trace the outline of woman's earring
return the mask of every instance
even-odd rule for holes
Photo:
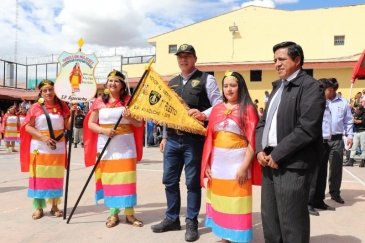
[[[110,93],[110,90],[107,88],[104,89],[104,94],[107,95],[111,94]]]

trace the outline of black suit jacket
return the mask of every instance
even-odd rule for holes
[[[322,142],[322,123],[325,106],[325,99],[323,86],[304,71],[300,70],[296,78],[290,81],[288,85],[284,88],[277,114],[277,145],[271,153],[273,160],[282,168],[308,169],[317,163],[320,157]],[[256,129],[256,153],[263,151],[262,144],[262,137],[268,109],[266,109],[262,118],[259,122]],[[273,90],[270,95],[268,103],[266,107],[270,105],[272,98],[279,88],[282,80],[278,80],[273,83]]]

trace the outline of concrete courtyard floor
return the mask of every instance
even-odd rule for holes
[[[4,144],[0,148],[0,242],[10,243],[15,242],[25,242],[29,243],[36,242],[125,242],[142,243],[146,242],[167,243],[184,242],[185,225],[184,221],[186,209],[186,188],[184,184],[184,176],[181,177],[182,205],[181,214],[182,230],[157,234],[152,232],[150,228],[153,224],[160,222],[164,217],[166,206],[164,187],[162,183],[162,155],[156,147],[145,148],[143,160],[137,165],[138,189],[138,204],[135,208],[136,216],[144,221],[144,227],[140,228],[125,224],[125,216],[120,214],[121,223],[112,229],[105,228],[105,222],[108,215],[108,209],[101,203],[96,207],[94,197],[94,177],[90,182],[69,224],[61,218],[52,217],[49,212],[51,207],[46,208],[44,217],[39,220],[34,220],[30,217],[33,212],[32,199],[27,197],[28,173],[20,173],[19,153],[6,154]],[[343,173],[342,191],[341,195],[346,203],[342,205],[331,200],[327,194],[326,203],[335,207],[337,211],[320,211],[320,217],[311,216],[311,242],[316,243],[341,242],[346,243],[357,243],[365,241],[365,168],[359,168],[358,163],[353,167],[345,167]],[[83,148],[72,149],[67,214],[69,215],[92,169],[83,167]],[[260,187],[254,186],[253,191],[253,219],[254,235],[253,242],[264,243],[260,213]],[[196,242],[219,242],[220,238],[216,237],[209,228],[204,228],[205,208],[205,190],[203,190],[202,205],[199,218],[199,229],[200,239]]]

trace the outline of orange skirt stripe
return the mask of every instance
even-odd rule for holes
[[[137,164],[136,158],[127,158],[129,159],[110,160],[101,160],[100,163],[100,167],[102,172],[105,173],[124,172],[136,171],[136,162]]]
[[[246,181],[250,183],[245,183],[241,186],[239,185],[237,180],[227,180],[212,178],[213,179],[208,181],[208,186],[215,195],[231,197],[242,197],[251,196],[252,194],[252,189],[251,178]],[[214,185],[213,187],[211,186]]]
[[[30,161],[36,161],[36,165],[55,166],[64,166],[66,154],[36,154],[30,153]],[[35,158],[36,155],[36,160],[34,160]],[[61,157],[63,158],[60,158]]]

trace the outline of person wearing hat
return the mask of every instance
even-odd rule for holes
[[[114,70],[107,75],[106,89],[103,94],[98,97],[93,103],[84,121],[84,154],[86,166],[94,166],[96,161],[104,147],[108,142],[108,146],[103,154],[99,163],[95,170],[96,186],[95,200],[97,205],[99,199],[104,199],[104,204],[109,210],[110,217],[106,220],[106,227],[111,228],[119,224],[119,218],[120,208],[124,208],[125,219],[126,223],[138,227],[142,227],[144,223],[135,216],[134,207],[137,203],[136,170],[136,163],[141,160],[142,154],[143,130],[142,121],[132,118],[130,111],[126,107],[131,96],[128,93],[124,75],[118,71]],[[122,118],[115,131],[114,127],[121,115]]]
[[[343,166],[353,166],[353,165],[355,161],[354,157],[356,153],[356,149],[357,149],[359,145],[362,150],[365,151],[365,116],[364,107],[361,105],[359,105],[357,110],[355,112],[353,120],[354,124],[354,131],[353,145],[351,149],[350,156],[349,160],[344,162]],[[360,156],[361,156],[361,161],[359,167],[365,167],[365,152],[362,152]]]
[[[200,176],[202,153],[204,142],[204,136],[192,134],[178,130],[164,127],[163,138],[160,144],[160,149],[164,156],[164,165],[163,180],[167,201],[167,208],[165,218],[162,222],[152,226],[152,231],[156,233],[181,229],[179,216],[181,207],[180,183],[180,179],[183,168],[185,169],[185,173],[187,192],[187,203],[185,240],[190,242],[195,241],[199,238],[198,230],[198,216],[201,204],[201,195]],[[177,60],[181,73],[170,81],[169,85],[185,102],[190,108],[188,114],[197,119],[205,122],[208,120],[212,106],[222,102],[222,97],[215,79],[213,76],[199,70],[195,66],[197,59],[195,48],[191,45],[187,44],[183,44],[179,48],[175,55],[177,56]]]
[[[74,148],[77,148],[77,144],[80,142],[82,147],[84,147],[83,140],[83,124],[85,117],[83,114],[80,106],[77,106],[77,113],[75,117],[74,127],[73,131],[74,131],[73,137],[74,141]]]
[[[65,129],[69,129],[71,124],[70,111],[66,103],[60,100],[55,96],[54,83],[49,80],[44,80],[37,86],[40,92],[38,102],[32,105],[28,111],[20,129],[20,137],[21,141],[20,148],[20,152],[21,172],[30,172],[29,180],[28,197],[33,198],[33,206],[36,210],[32,215],[32,219],[36,220],[42,218],[44,214],[43,210],[46,206],[46,198],[48,198],[48,204],[52,205],[50,212],[51,216],[62,217],[63,213],[58,206],[61,202],[61,198],[63,194],[63,184],[64,172],[67,162],[66,143],[63,135]],[[76,105],[72,105],[71,109],[76,111]]]

